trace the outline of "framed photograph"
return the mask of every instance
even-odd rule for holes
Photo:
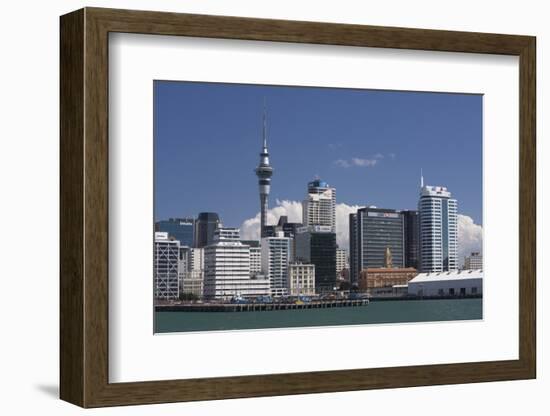
[[[90,8],[61,16],[61,211],[60,398],[83,407],[93,407],[536,378],[535,38],[522,36]]]

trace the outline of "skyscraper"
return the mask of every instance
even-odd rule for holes
[[[258,167],[254,170],[258,178],[260,201],[260,234],[262,238],[266,236],[265,228],[267,224],[268,198],[270,191],[271,177],[273,173],[273,169],[270,165],[267,144],[267,126],[265,105],[264,103],[263,124],[263,141],[262,150],[260,154],[260,161]]]
[[[334,233],[336,227],[336,192],[335,188],[331,188],[327,182],[316,178],[315,180],[308,183],[307,195],[302,204],[303,214],[303,220],[304,226],[312,226],[316,225],[325,226],[329,226]]]
[[[290,238],[284,236],[283,232],[279,231],[276,236],[262,238],[261,243],[261,253],[262,271],[268,278],[270,282],[271,292],[271,296],[287,296],[289,286],[288,277],[288,268],[290,256]]]
[[[299,228],[296,237],[296,260],[303,263],[315,265],[315,286],[318,293],[328,292],[333,290],[336,284],[336,235],[332,230],[330,226],[310,226]]]
[[[198,217],[196,221],[195,242],[195,247],[200,248],[204,247],[213,243],[214,239],[214,234],[217,228],[221,226],[221,223],[218,214],[213,212],[201,212]]]
[[[420,195],[418,204],[419,218],[420,251],[420,267],[422,272],[434,272],[458,270],[457,251],[457,201],[451,198],[451,194],[445,187],[435,186],[425,186],[421,177],[421,184]]]
[[[350,214],[350,268],[351,274],[350,279],[353,284],[358,282],[361,271],[370,268],[384,268],[387,248],[391,251],[393,267],[399,268],[404,267],[404,227],[403,214],[397,210],[367,207],[359,209],[356,214]]]
[[[414,210],[403,210],[404,227],[405,255],[404,267],[412,267],[418,270],[419,264],[418,265],[419,252],[419,234],[418,211]]]
[[[160,232],[166,232],[174,239],[179,241],[181,246],[185,246],[192,247],[194,243],[195,218],[171,218],[168,220],[162,220],[155,223],[155,231]]]

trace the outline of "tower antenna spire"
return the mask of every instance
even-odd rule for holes
[[[421,169],[420,185],[421,189],[422,188],[424,187],[424,183],[423,172],[422,167]]]
[[[263,152],[266,153],[267,151],[267,118],[266,99],[264,96],[263,103]]]

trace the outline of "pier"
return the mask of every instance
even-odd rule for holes
[[[224,303],[205,303],[183,304],[155,305],[155,311],[160,312],[245,312],[268,311],[295,310],[315,309],[326,308],[333,308],[356,307],[368,305],[369,300],[365,299],[358,299],[354,300],[331,300],[315,301],[300,303],[244,303],[240,304]]]

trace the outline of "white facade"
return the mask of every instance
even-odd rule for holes
[[[341,276],[342,271],[349,268],[349,264],[347,251],[345,249],[337,248],[336,251],[336,277],[338,280]]]
[[[190,293],[195,295],[199,297],[203,297],[204,277],[204,270],[193,270],[187,271],[181,282],[181,289],[182,293]]]
[[[180,248],[179,241],[175,240],[170,240],[167,232],[155,232],[154,241],[154,270],[155,298],[165,300],[174,300],[179,298],[179,266]]]
[[[261,247],[250,247],[250,273],[252,277],[253,277],[262,272],[261,251]]]
[[[309,226],[318,225],[331,227],[332,232],[335,232],[336,222],[336,192],[335,188],[331,188],[326,182],[319,180],[314,180],[308,184],[308,193],[302,204],[303,216],[303,226]]]
[[[464,269],[467,270],[483,269],[483,257],[481,253],[477,252],[472,252],[470,256],[465,257],[464,262]]]
[[[289,265],[289,290],[291,296],[298,296],[302,295],[311,296],[315,295],[315,265],[311,264],[293,263]]]
[[[408,295],[423,296],[429,297],[434,296],[477,296],[482,294],[483,270],[470,270],[468,271],[457,271],[430,273],[421,273],[408,282]]]
[[[433,186],[422,186],[418,205],[419,217],[420,249],[420,269],[424,272],[436,272],[458,270],[457,249],[458,229],[457,218],[457,201],[451,198],[451,194],[445,187]]]
[[[269,294],[269,280],[265,279],[252,279],[250,273],[250,246],[242,244],[239,240],[239,233],[238,229],[225,229],[221,228],[215,235],[215,239],[213,244],[204,248],[205,275],[204,276],[204,296],[208,298],[230,298],[235,296],[252,297]]]
[[[262,272],[266,275],[270,282],[271,292],[271,296],[287,296],[289,286],[288,281],[288,268],[290,257],[290,238],[284,237],[282,232],[279,232],[277,237],[264,237],[261,241],[261,252]]]
[[[204,270],[204,248],[192,248],[190,249],[189,258],[189,270]]]

